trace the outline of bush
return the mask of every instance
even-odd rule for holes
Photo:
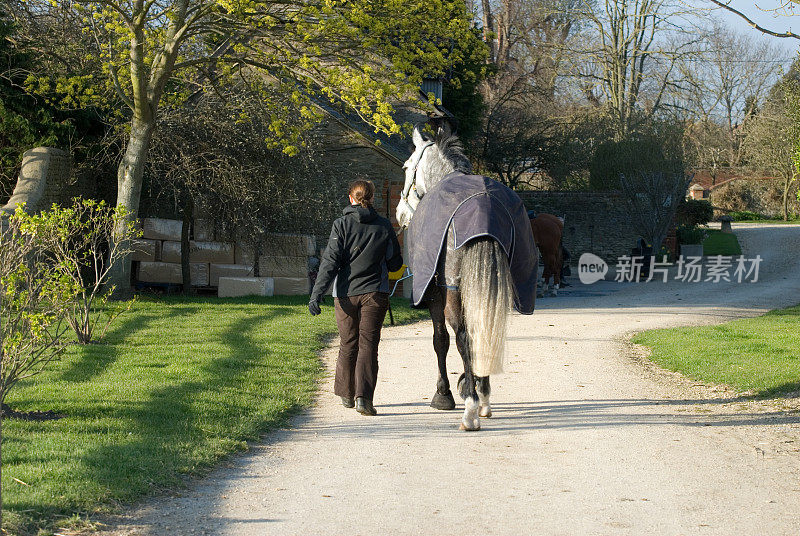
[[[621,188],[620,176],[635,177],[644,174],[663,173],[667,175],[676,175],[685,173],[684,158],[681,142],[684,130],[666,122],[652,125],[649,131],[636,134],[619,141],[607,141],[600,144],[596,149],[589,167],[590,176],[589,181],[590,188],[596,190],[616,190]]]
[[[782,217],[783,190],[780,180],[775,179],[771,180],[764,179],[760,180],[737,179],[726,183],[712,190],[710,201],[716,207],[733,211],[754,213],[763,216],[769,219]],[[800,212],[800,204],[794,199],[795,195],[792,191],[789,201],[789,214]]]
[[[769,219],[766,215],[750,211],[732,211],[727,214],[735,221],[741,221],[764,220]]]
[[[679,244],[701,244],[706,235],[706,231],[695,226],[681,225],[676,230],[676,237]]]
[[[66,321],[74,331],[80,344],[87,344],[103,336],[114,319],[120,314],[129,309],[132,302],[125,304],[111,304],[110,299],[115,287],[108,285],[111,268],[130,252],[131,239],[140,235],[124,208],[114,208],[101,201],[76,198],[70,207],[61,207],[54,204],[51,209],[26,218],[21,230],[36,238],[37,245],[47,252],[53,272],[71,285],[73,300],[68,310]]]
[[[679,205],[676,216],[677,221],[680,225],[691,226],[704,225],[713,219],[713,207],[709,202],[704,200],[687,199]]]
[[[9,390],[21,380],[40,372],[46,364],[59,356],[65,349],[64,336],[68,328],[65,322],[73,297],[71,282],[52,269],[47,253],[40,247],[37,235],[24,229],[31,216],[24,212],[23,207],[17,207],[16,212],[0,223],[0,403],[3,403]]]

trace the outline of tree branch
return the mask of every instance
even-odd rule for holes
[[[800,35],[794,33],[789,30],[785,32],[781,33],[770,30],[759,25],[743,13],[740,11],[718,0],[708,0],[719,7],[724,9],[742,18],[753,28],[765,34],[776,37],[783,38],[791,38],[800,39]]]

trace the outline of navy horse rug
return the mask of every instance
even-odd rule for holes
[[[418,204],[408,230],[409,239],[414,246],[410,250],[409,266],[413,275],[412,295],[411,299],[414,306],[419,306],[427,289],[435,277],[441,254],[446,246],[457,250],[472,239],[485,236],[495,238],[507,255],[515,293],[514,303],[516,310],[523,314],[532,314],[535,304],[538,258],[527,212],[519,196],[506,186],[487,177],[454,172],[447,175],[427,192]],[[454,244],[447,244],[448,230],[452,224]]]

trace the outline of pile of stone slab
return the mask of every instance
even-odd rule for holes
[[[217,288],[219,297],[255,295],[265,296],[309,294],[308,260],[316,251],[315,237],[308,235],[280,233],[269,234],[260,248],[258,260],[260,277],[253,277],[256,256],[253,248],[245,245],[245,240],[225,241],[224,237],[215,233],[213,224],[205,220],[195,220],[192,230],[189,255],[191,285],[197,287]],[[182,221],[146,217],[142,222],[143,237],[134,242],[133,260],[137,261],[136,276],[138,282],[156,284],[182,284],[181,257],[181,239]]]

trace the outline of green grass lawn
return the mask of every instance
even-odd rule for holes
[[[800,305],[786,309],[772,311],[761,317],[734,321],[715,326],[681,328],[649,331],[636,335],[632,341],[652,348],[652,360],[664,368],[682,373],[694,379],[707,382],[728,385],[741,392],[751,392],[758,396],[773,396],[800,390]]]
[[[741,248],[735,234],[727,233],[723,233],[719,230],[713,229],[706,229],[707,236],[703,241],[703,252],[705,256],[714,255],[721,255],[726,256],[741,255]]]
[[[122,316],[101,343],[88,346],[71,346],[63,358],[12,391],[7,401],[16,411],[53,410],[65,417],[40,423],[6,418],[3,422],[2,474],[4,526],[11,534],[35,533],[40,529],[47,531],[61,523],[75,523],[76,517],[108,511],[153,492],[181,486],[187,475],[201,474],[225,456],[246,448],[246,442],[271,429],[284,425],[289,417],[311,402],[321,367],[316,353],[324,344],[325,336],[336,331],[331,298],[327,298],[321,316],[311,317],[307,311],[307,297],[289,297],[232,299],[170,297],[159,299],[140,299],[129,314]],[[427,311],[411,310],[401,298],[393,301],[395,321],[401,323],[427,317]]]

